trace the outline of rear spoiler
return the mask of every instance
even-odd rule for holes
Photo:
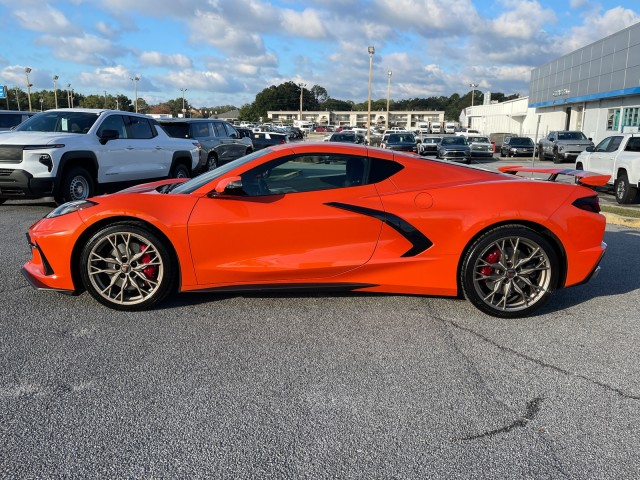
[[[610,175],[605,175],[581,170],[557,168],[538,168],[518,166],[503,166],[498,168],[498,170],[504,173],[515,175],[522,172],[544,173],[549,175],[546,181],[555,181],[559,175],[565,175],[574,177],[576,183],[581,185],[590,187],[605,186],[610,179]]]

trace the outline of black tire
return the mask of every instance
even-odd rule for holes
[[[583,171],[584,169],[584,167],[582,163],[577,163],[575,167],[575,170],[578,170]]]
[[[464,295],[472,304],[485,313],[499,318],[515,318],[529,315],[544,305],[548,300],[558,284],[559,272],[559,261],[555,251],[547,239],[531,229],[518,225],[504,225],[489,231],[477,239],[466,251],[460,273],[460,279]]]
[[[557,150],[554,150],[553,155],[553,163],[556,164],[562,163],[562,160],[561,160]]]
[[[95,186],[93,178],[84,167],[74,166],[65,171],[58,191],[54,197],[56,203],[61,204],[72,201],[83,200],[95,195]]]
[[[175,164],[171,172],[170,176],[173,178],[189,178],[191,177],[189,169],[183,164],[182,163],[179,163]]]
[[[85,245],[80,255],[79,272],[84,286],[91,296],[104,305],[117,310],[134,311],[146,309],[157,304],[176,291],[178,273],[177,262],[164,241],[143,225],[131,222],[119,222],[102,229],[94,234]]]
[[[637,187],[631,186],[628,179],[627,175],[625,173],[621,173],[615,181],[614,186],[614,191],[617,203],[622,204],[628,204],[633,203],[638,193]]]
[[[212,153],[208,157],[206,162],[203,168],[203,172],[206,172],[214,169],[218,167],[218,160],[216,155]]]

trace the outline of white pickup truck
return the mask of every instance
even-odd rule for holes
[[[589,147],[577,157],[575,166],[576,170],[586,170],[611,176],[609,183],[613,185],[617,202],[621,204],[631,203],[636,199],[640,185],[640,134],[618,134],[605,138],[594,147]]]
[[[170,137],[157,124],[156,120],[145,115],[116,110],[88,109],[68,109],[48,110],[33,116],[11,131],[0,134],[0,204],[11,199],[26,199],[53,196],[57,203],[84,199],[102,192],[107,187],[122,186],[170,177],[190,177],[201,168],[200,144],[192,139]]]

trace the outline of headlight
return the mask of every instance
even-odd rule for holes
[[[88,200],[79,200],[77,201],[68,202],[58,207],[49,213],[45,218],[53,218],[57,217],[82,210],[96,205],[96,203]]]

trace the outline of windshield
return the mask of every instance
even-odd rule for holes
[[[79,112],[71,111],[50,111],[37,114],[19,125],[15,130],[20,131],[54,132],[77,133],[82,134],[87,133],[92,126],[96,121],[99,115],[98,113]]]
[[[473,137],[468,137],[468,142],[471,143],[490,143],[488,137],[485,137],[475,136]]]
[[[263,156],[270,154],[272,150],[268,148],[264,148],[230,162],[220,167],[214,169],[195,177],[190,180],[178,185],[168,193],[175,194],[186,194],[191,193],[200,188],[204,185],[217,178],[221,178],[234,169]]]
[[[465,141],[464,137],[458,136],[454,136],[456,137],[446,137],[442,139],[441,144],[444,145],[466,145],[466,141]]]
[[[558,139],[561,140],[587,140],[586,136],[582,132],[576,131],[568,131],[566,132],[559,132],[558,135]]]
[[[525,146],[530,147],[528,146],[533,146],[533,141],[529,138],[512,138],[509,143],[514,146]]]

